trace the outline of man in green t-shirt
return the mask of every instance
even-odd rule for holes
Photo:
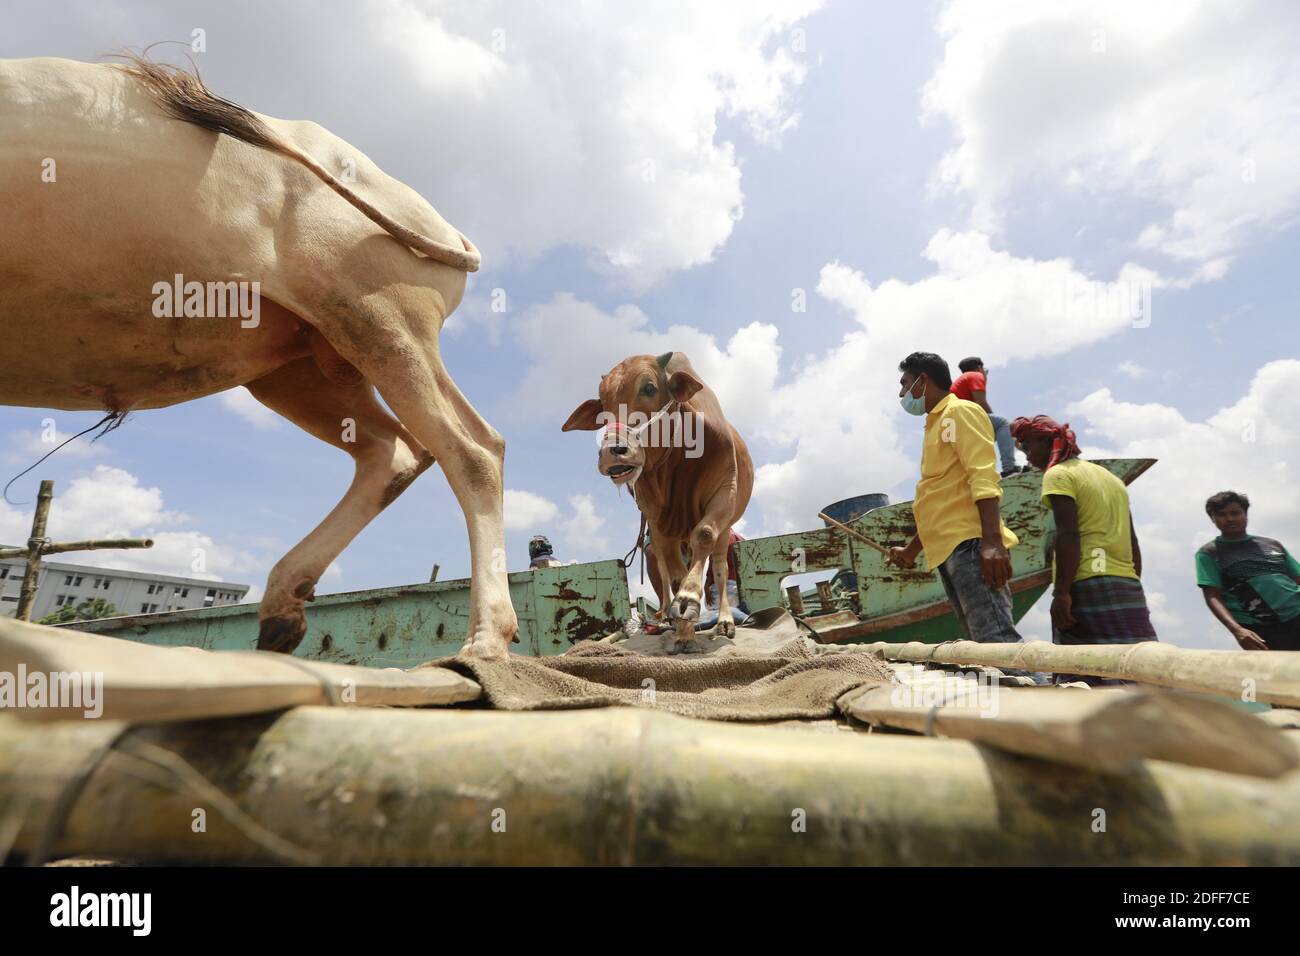
[[[1206,511],[1220,532],[1219,536],[1200,548],[1196,554],[1197,583],[1213,616],[1225,626],[1244,650],[1300,650],[1300,564],[1278,540],[1246,534],[1249,498],[1232,490],[1212,495],[1206,502]]]
[[[1133,643],[1156,639],[1140,579],[1141,553],[1131,517],[1127,490],[1123,482],[1107,469],[1082,459],[1072,429],[1040,414],[1032,418],[1017,418],[1011,425],[1011,433],[1033,467],[1043,472],[1041,501],[1052,510],[1056,528],[1053,593],[1051,611],[1054,644]],[[1095,685],[1122,683],[1085,676],[1056,674],[1056,682],[1079,680]]]

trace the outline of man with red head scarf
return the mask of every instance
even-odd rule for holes
[[[1052,611],[1053,641],[1060,644],[1130,643],[1156,639],[1140,580],[1141,554],[1131,515],[1127,490],[1123,482],[1107,469],[1082,459],[1075,436],[1068,424],[1060,424],[1044,415],[1012,421],[1011,433],[1033,467],[1043,471],[1042,502],[1051,508],[1056,526]],[[1115,683],[1091,677],[1057,674],[1056,681],[1081,680],[1091,684]]]

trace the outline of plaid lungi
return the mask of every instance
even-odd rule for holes
[[[1116,576],[1098,576],[1074,582],[1071,586],[1072,612],[1075,622],[1068,632],[1053,629],[1053,642],[1060,644],[1130,643],[1157,639],[1150,617],[1141,583],[1138,579]]]

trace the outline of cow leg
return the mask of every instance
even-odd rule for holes
[[[388,243],[369,245],[344,244],[334,251],[348,267],[332,270],[325,279],[316,261],[285,264],[286,287],[280,291],[294,311],[308,319],[338,355],[373,383],[402,426],[437,459],[464,515],[468,531],[471,563],[471,602],[467,635],[461,653],[484,657],[505,657],[518,629],[506,574],[503,511],[504,439],[481,418],[456,387],[439,356],[438,334],[443,322],[463,294],[465,275],[403,253],[396,257]],[[314,237],[330,251],[329,237]]]
[[[346,494],[324,520],[273,567],[260,608],[258,649],[290,653],[300,644],[306,629],[303,607],[324,571],[361,530],[435,460],[379,403],[369,383],[351,386],[335,384],[324,377],[312,357],[297,360],[247,386],[258,400],[316,437],[348,453],[355,461],[355,474]]]
[[[728,587],[728,555],[730,543],[730,528],[723,530],[718,537],[718,544],[712,554],[713,582],[718,595],[718,621],[716,629],[719,636],[730,638],[735,637],[735,621],[729,604]]]
[[[722,546],[725,560],[725,546],[732,510],[732,496],[719,493],[714,497],[706,508],[704,517],[693,530],[689,542],[690,565],[670,607],[670,614],[677,622],[677,637],[679,642],[692,641],[694,637],[694,622],[699,619],[703,598],[703,582],[707,557]]]
[[[518,629],[506,575],[503,512],[504,439],[464,402],[458,410],[458,393],[437,353],[436,338],[431,333],[429,341],[411,340],[347,356],[372,381],[402,424],[436,457],[465,516],[469,539],[471,564],[471,604],[467,637],[460,654],[492,658],[505,657]]]
[[[653,555],[657,569],[657,578],[652,576],[652,583],[660,602],[659,606],[661,617],[668,614],[675,585],[679,583],[684,570],[679,557],[675,565],[670,561],[669,553],[679,554],[679,547],[676,542],[670,542],[655,536],[651,529]]]

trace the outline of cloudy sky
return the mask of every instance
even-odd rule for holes
[[[483,249],[485,263],[443,335],[444,359],[469,398],[508,438],[506,516],[512,569],[525,567],[527,537],[546,532],[564,560],[621,556],[636,537],[636,508],[596,474],[594,441],[559,427],[610,367],[628,354],[687,351],[748,441],[759,468],[747,535],[814,528],[819,507],[870,490],[910,499],[920,455],[918,425],[897,407],[897,360],[916,348],[986,358],[992,406],[1003,415],[1046,413],[1073,424],[1085,453],[1161,459],[1131,490],[1160,637],[1191,647],[1231,647],[1194,588],[1191,553],[1214,532],[1201,509],[1206,495],[1231,486],[1252,496],[1252,529],[1300,548],[1300,429],[1290,405],[1300,393],[1296,216],[1300,198],[1300,5],[1284,0],[850,2],[826,0],[534,4],[387,0],[329,6],[303,2],[16,2],[0,37],[0,55],[86,58],[163,39],[204,39],[197,61],[210,87],[264,114],[319,121],[414,187]],[[57,479],[54,535],[151,534],[154,551],[91,557],[98,563],[185,573],[192,547],[204,546],[214,575],[260,588],[269,566],[332,507],[351,479],[351,460],[268,413],[243,390],[141,415],[93,446],[70,447],[12,488],[13,500],[32,501],[39,476]],[[444,578],[469,573],[464,523],[439,472],[427,472],[338,559],[321,592],[423,581],[436,561]],[[13,474],[45,450],[46,418],[65,437],[93,423],[98,415],[0,408],[0,464]],[[0,504],[0,541],[25,541],[29,510]],[[1041,606],[1024,623],[1026,636],[1048,637]]]

